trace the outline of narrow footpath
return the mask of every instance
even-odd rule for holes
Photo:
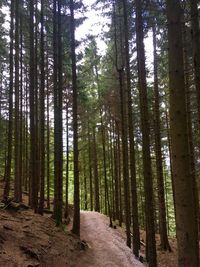
[[[131,249],[126,246],[125,238],[121,229],[114,229],[109,227],[109,221],[107,217],[103,215],[96,212],[81,212],[81,239],[87,242],[89,248],[82,252],[77,260],[76,266],[79,267],[144,267],[144,265],[135,259]]]

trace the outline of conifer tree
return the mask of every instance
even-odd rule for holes
[[[170,97],[170,128],[172,152],[172,161],[174,184],[175,198],[176,220],[176,227],[178,246],[178,261],[180,267],[193,266],[199,266],[198,230],[195,206],[196,208],[193,190],[193,185],[191,173],[189,146],[188,142],[187,123],[186,106],[183,61],[182,15],[181,2],[177,1],[167,0],[167,7],[168,30],[169,50],[169,75]]]

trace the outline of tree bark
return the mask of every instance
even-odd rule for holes
[[[20,169],[19,170],[20,164],[20,125],[19,121],[20,117],[19,110],[19,15],[20,17],[19,10],[19,0],[16,0],[15,7],[15,143],[14,141],[15,149],[15,176],[14,193],[15,201],[20,202],[21,202],[22,198],[21,184]]]
[[[29,92],[30,114],[30,165],[29,163],[30,169],[30,193],[29,197],[30,199],[29,201],[32,208],[36,211],[37,211],[38,202],[37,189],[36,167],[36,149],[35,145],[36,141],[35,116],[35,62],[34,35],[34,0],[30,0],[29,4],[30,14],[30,35],[29,39],[30,43],[29,74],[30,75],[29,80]]]
[[[62,133],[62,53],[61,30],[61,4],[60,0],[56,0],[58,1],[54,1],[53,12],[53,35],[54,57],[54,215],[56,222],[57,227],[62,224],[62,207],[63,195],[62,188],[63,176],[62,178],[63,172],[63,156]]]
[[[44,3],[45,2],[41,1],[41,16],[40,20],[41,26],[40,39],[41,37],[40,44],[40,61],[41,59],[40,66],[41,75],[40,78],[40,198],[38,211],[41,215],[43,214],[44,202],[44,197],[45,177],[45,127],[44,129],[45,121],[45,96],[44,92],[45,88],[45,71],[44,50]]]
[[[162,249],[171,251],[171,250],[168,239],[167,232],[166,214],[165,195],[164,183],[163,170],[162,151],[161,144],[160,123],[161,125],[160,116],[161,118],[160,109],[160,99],[159,92],[158,75],[157,54],[157,50],[156,29],[156,25],[154,25],[152,30],[153,32],[153,37],[154,59],[154,102],[154,108],[155,128],[154,126],[155,132],[155,142],[156,162],[156,166],[157,184],[158,188],[159,214],[159,227],[161,246]],[[154,22],[156,23],[155,19]]]
[[[5,174],[5,183],[4,194],[3,198],[6,200],[9,196],[10,188],[11,168],[12,158],[12,147],[13,141],[12,143],[13,129],[13,68],[13,51],[14,43],[13,45],[14,33],[14,0],[11,1],[10,16],[11,19],[10,24],[10,47],[9,66],[9,76],[10,74],[9,81],[9,115],[8,134],[8,138],[7,149],[8,149],[6,165]]]
[[[97,158],[96,143],[96,130],[94,126],[93,128],[93,162],[94,178],[94,183],[95,199],[95,211],[100,212],[99,193],[99,183],[98,166]]]
[[[143,164],[144,181],[145,201],[146,228],[147,232],[147,247],[146,245],[147,253],[147,257],[150,267],[157,267],[156,247],[155,236],[154,213],[151,211],[154,210],[153,188],[153,184],[151,164],[150,143],[150,129],[149,120],[148,101],[147,94],[146,75],[145,62],[144,39],[143,27],[142,6],[142,0],[136,0],[136,35],[137,57],[138,66],[139,90],[140,101],[141,119],[142,142]]]
[[[175,201],[178,250],[178,261],[180,267],[193,266],[199,266],[199,255],[197,219],[195,213],[195,200],[193,192],[193,186],[191,174],[190,158],[189,149],[187,127],[186,101],[185,94],[183,54],[182,27],[182,11],[180,1],[167,0],[168,37],[169,43],[169,75],[170,97],[170,128],[172,152],[172,163],[174,178]]]
[[[74,215],[72,232],[77,235],[80,236],[80,202],[79,181],[79,167],[78,160],[79,156],[78,145],[78,123],[77,108],[78,110],[77,104],[77,100],[78,96],[77,91],[77,84],[76,63],[75,42],[75,31],[74,10],[74,1],[70,0],[70,12],[71,18],[70,22],[71,36],[71,48],[72,70],[72,78],[73,100],[73,141],[74,163]]]
[[[128,98],[128,123],[129,143],[130,149],[129,149],[130,171],[131,184],[132,204],[132,214],[133,232],[133,236],[132,240],[133,244],[133,252],[137,258],[139,256],[140,242],[139,222],[138,221],[138,211],[137,190],[136,178],[135,157],[134,131],[132,109],[132,103],[131,82],[130,65],[129,44],[128,18],[127,5],[127,1],[123,0],[123,4],[124,24],[125,48],[126,73],[126,82]]]

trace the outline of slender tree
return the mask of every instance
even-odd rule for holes
[[[30,62],[29,65],[29,93],[30,115],[30,165],[29,163],[30,169],[30,196],[29,194],[31,207],[35,210],[36,213],[37,209],[38,203],[38,198],[36,174],[36,140],[35,119],[35,62],[34,35],[34,1],[30,0],[29,4],[30,14],[30,19],[29,17],[30,23],[30,35],[29,39],[30,45],[30,54],[29,58]]]
[[[15,141],[15,191],[14,196],[15,194],[15,200],[19,202],[20,201],[22,200],[21,183],[20,171],[19,166],[20,168],[20,161],[19,163],[20,157],[20,126],[19,121],[20,117],[19,110],[19,67],[20,69],[19,62],[19,15],[20,17],[19,10],[19,0],[16,0],[15,5],[15,135],[14,133]]]
[[[96,128],[94,125],[93,130],[93,162],[94,178],[94,185],[95,201],[95,211],[100,212],[100,208],[99,193],[99,182],[98,165],[97,157],[96,142]]]
[[[14,43],[13,45],[14,33],[14,0],[11,1],[10,14],[11,19],[10,22],[10,47],[9,66],[9,76],[10,74],[9,81],[9,117],[8,134],[7,157],[5,173],[5,182],[6,180],[4,191],[4,197],[5,201],[8,198],[10,190],[11,167],[12,159],[12,149],[13,123],[13,49]]]
[[[44,201],[44,195],[45,175],[45,128],[44,130],[45,122],[45,97],[44,93],[45,89],[45,70],[44,49],[44,2],[45,1],[41,0],[41,17],[40,21],[41,25],[41,30],[40,51],[40,61],[41,59],[40,66],[41,75],[40,78],[40,198],[38,212],[43,215]]]
[[[154,25],[152,30],[153,32],[153,36],[154,58],[154,97],[155,101],[154,103],[155,125],[154,129],[155,133],[155,143],[156,161],[156,165],[157,183],[158,189],[159,211],[159,226],[160,234],[161,248],[164,250],[171,250],[168,239],[167,232],[166,214],[165,197],[164,180],[163,171],[162,152],[161,145],[160,120],[160,98],[159,94],[158,73],[157,51],[156,29],[156,25]],[[156,23],[156,20],[153,21]]]
[[[73,141],[74,163],[74,212],[73,225],[72,232],[77,235],[80,236],[80,202],[79,183],[79,179],[78,150],[78,126],[77,105],[77,81],[76,66],[76,62],[75,41],[75,29],[74,8],[74,1],[70,0],[70,16],[71,14],[70,21],[71,43],[71,49],[72,71],[72,80],[73,102]]]
[[[150,145],[150,133],[149,116],[147,94],[146,73],[145,62],[144,39],[142,9],[142,0],[136,0],[136,36],[137,54],[138,74],[139,84],[138,82],[140,99],[141,121],[142,140],[143,156],[143,166],[144,180],[145,202],[146,228],[147,234],[147,257],[150,267],[156,267],[157,265],[156,248],[155,235],[154,216],[154,212],[152,212],[153,206],[154,208],[153,191],[151,162]],[[148,208],[151,207],[151,209]]]
[[[53,35],[54,57],[54,215],[56,222],[57,226],[62,223],[62,185],[63,163],[63,159],[62,136],[62,57],[61,34],[61,1],[57,0],[59,1],[54,1],[53,10]],[[59,49],[58,47],[59,44]]]
[[[70,154],[69,147],[69,104],[67,99],[66,108],[66,190],[65,203],[66,201],[65,206],[65,218],[69,217],[68,216],[69,200],[68,196],[69,182],[69,152]]]
[[[132,204],[132,212],[133,234],[133,252],[137,258],[139,256],[140,242],[140,234],[139,230],[138,213],[137,192],[136,179],[135,156],[134,132],[133,122],[132,107],[132,102],[131,81],[130,63],[129,46],[129,34],[127,5],[127,1],[123,0],[123,4],[124,26],[125,46],[125,50],[126,72],[126,82],[128,98],[128,118],[129,136],[130,150],[129,148],[130,154],[129,156],[130,160],[130,170],[131,182]]]

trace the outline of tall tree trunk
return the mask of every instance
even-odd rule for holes
[[[121,151],[120,138],[120,134],[119,125],[117,121],[116,123],[117,139],[117,156],[118,172],[118,176],[119,192],[119,225],[121,228],[123,220],[122,211],[123,207],[122,209],[122,189],[121,178],[122,174],[121,163]]]
[[[109,117],[111,127],[110,128],[108,132],[109,136],[108,148],[108,152],[109,168],[109,175],[111,179],[110,184],[110,190],[111,214],[114,222],[116,220],[115,209],[116,211],[115,204],[115,196],[114,179],[114,141],[113,143],[114,139],[113,127],[113,122],[111,118],[111,114],[109,114],[110,119]]]
[[[28,102],[28,74],[27,67],[26,65],[25,71],[26,75],[25,88],[25,97],[24,102],[25,108],[24,131],[25,143],[24,147],[25,165],[24,175],[25,177],[25,188],[24,188],[27,193],[28,189],[28,183],[30,182],[29,175],[29,143],[28,120]],[[30,192],[29,193],[30,195]]]
[[[169,75],[170,97],[170,127],[172,151],[172,162],[174,178],[175,201],[178,250],[178,261],[180,267],[193,266],[199,266],[198,228],[195,207],[195,200],[193,192],[193,184],[191,175],[191,171],[189,149],[187,127],[186,103],[185,94],[183,54],[182,27],[182,11],[180,1],[167,0],[168,37],[169,43]]]
[[[191,16],[191,23],[192,29],[191,33],[192,37],[193,53],[194,68],[195,74],[195,83],[197,99],[198,119],[199,126],[198,129],[200,134],[200,36],[199,17],[199,11],[198,7],[197,0],[190,0]],[[197,191],[196,193],[195,191],[197,205],[197,209],[198,215],[197,213],[198,218],[199,236],[200,234],[200,208],[198,198],[199,200],[198,184],[195,177],[194,182],[194,190],[196,186]]]
[[[96,141],[96,130],[94,126],[93,128],[93,162],[94,178],[94,184],[95,200],[95,211],[100,212],[99,193],[99,182],[98,165],[97,158]]]
[[[38,0],[34,0],[35,4],[34,17],[35,17],[34,30],[34,40],[35,38],[34,44],[35,42],[34,53],[35,60],[34,69],[34,103],[35,107],[34,111],[35,125],[34,127],[35,133],[35,175],[34,179],[36,180],[35,183],[35,188],[36,192],[35,193],[37,200],[37,209],[34,210],[38,213],[38,195],[40,184],[40,145],[39,140],[40,142],[39,131],[39,102],[38,89],[39,85],[38,80],[38,54],[38,23],[39,25],[38,18]]]
[[[20,135],[19,114],[19,15],[20,17],[19,10],[19,0],[16,0],[15,7],[15,188],[14,193],[15,201],[19,201],[19,203],[22,199],[21,188],[21,182],[20,171],[19,166],[20,168],[20,161],[19,163],[20,157]]]
[[[126,104],[126,98],[123,85],[123,70],[118,70],[119,76],[120,97],[121,101],[120,105],[121,113],[121,118],[122,138],[122,150],[123,170],[124,190],[124,195],[125,213],[126,231],[126,235],[127,239],[126,242],[128,247],[131,247],[130,223],[130,204],[129,200],[130,198],[129,185],[129,181],[128,158],[128,154],[127,129],[127,118],[125,102]]]
[[[74,212],[73,225],[72,232],[77,235],[80,236],[80,202],[79,183],[79,175],[78,154],[78,127],[77,106],[77,96],[78,98],[77,89],[77,82],[76,67],[76,63],[75,42],[75,31],[74,10],[74,1],[70,0],[70,12],[71,18],[70,22],[71,38],[71,49],[72,71],[72,78],[73,100],[73,141],[74,163]]]
[[[30,112],[30,165],[29,163],[30,169],[30,203],[31,207],[35,210],[36,213],[38,204],[37,187],[36,166],[36,149],[35,145],[36,141],[35,117],[35,62],[34,35],[34,0],[30,0],[29,4],[30,12],[30,39],[29,37],[30,45],[30,58],[29,69],[30,67],[29,73],[30,77],[29,78],[30,85],[29,86],[29,90]]]
[[[9,114],[8,133],[8,138],[7,149],[8,149],[6,165],[5,174],[5,179],[4,198],[5,200],[9,197],[10,187],[11,170],[12,156],[12,147],[13,141],[12,143],[13,129],[13,52],[14,26],[14,0],[11,1],[10,16],[11,19],[10,24],[10,47],[9,66],[9,76],[10,74],[9,81]]]
[[[184,63],[185,83],[186,103],[187,120],[188,132],[188,140],[190,155],[191,176],[193,183],[193,192],[195,199],[196,210],[196,214],[198,222],[198,229],[200,225],[200,219],[199,214],[200,216],[199,196],[197,181],[196,174],[195,158],[194,151],[194,145],[192,125],[191,106],[191,98],[190,79],[190,75],[188,71],[190,67],[189,58],[188,44],[186,28],[185,24],[183,24],[183,42],[184,50],[183,48],[184,54]]]
[[[53,12],[53,29],[54,51],[54,215],[56,222],[57,227],[62,224],[62,183],[63,161],[62,136],[62,56],[61,33],[61,4],[60,0],[54,1]]]
[[[66,190],[65,203],[66,201],[65,206],[65,218],[67,218],[69,214],[68,215],[69,202],[68,195],[69,179],[69,104],[67,101],[66,106]]]
[[[22,31],[23,23],[23,18],[20,14],[19,25],[20,23],[20,80],[19,105],[20,110],[19,113],[19,169],[20,183],[21,183],[20,187],[24,186],[24,169],[23,150],[24,145],[23,138],[24,140],[23,131],[23,125],[24,121],[23,110],[23,84],[24,86],[23,79],[23,35]],[[22,2],[23,4],[23,1]]]
[[[86,166],[85,155],[83,153],[83,168],[84,184],[84,210],[87,210],[88,208],[88,201],[87,186],[87,179]]]
[[[126,226],[126,235],[127,241],[126,239],[127,246],[131,247],[131,242],[130,221],[130,199],[129,176],[129,171],[128,164],[129,166],[128,145],[128,128],[127,105],[127,93],[124,84],[124,58],[123,60],[124,54],[124,42],[123,38],[121,20],[118,26],[117,24],[115,2],[114,0],[113,4],[114,20],[114,39],[115,57],[115,61],[116,69],[118,73],[119,88],[120,102],[121,130],[122,146],[122,153],[123,171],[124,193],[125,220]],[[117,1],[118,12],[119,17],[121,14],[121,3]],[[119,28],[119,38],[117,35],[118,32],[117,25]]]
[[[140,236],[138,218],[138,213],[137,192],[136,177],[135,158],[135,154],[134,133],[132,109],[132,100],[131,87],[130,66],[129,44],[128,20],[127,5],[127,0],[123,0],[123,4],[124,24],[125,48],[126,73],[126,80],[128,99],[128,120],[129,138],[130,150],[129,148],[130,167],[131,184],[132,202],[132,212],[133,234],[133,252],[137,258],[139,256],[140,242]]]
[[[90,210],[93,211],[93,181],[92,177],[93,179],[92,172],[92,164],[91,149],[91,139],[90,132],[89,121],[88,123],[88,157],[89,171],[89,175],[90,191]]]
[[[44,129],[45,121],[45,97],[44,93],[45,87],[45,71],[44,50],[44,2],[45,1],[41,0],[41,17],[40,21],[41,25],[41,29],[40,52],[40,61],[41,59],[40,66],[41,75],[40,78],[40,128],[40,198],[38,211],[41,215],[43,214],[44,202],[44,197],[45,177],[45,127]]]
[[[111,206],[110,207],[109,194],[108,184],[107,171],[107,160],[106,155],[105,134],[105,127],[103,126],[102,115],[101,118],[101,132],[102,138],[103,154],[103,163],[104,177],[105,193],[105,205],[109,206],[108,207],[108,213],[110,221],[110,226],[111,228],[113,224],[112,223]]]
[[[144,179],[145,201],[146,228],[147,230],[147,256],[150,267],[157,267],[156,250],[155,234],[154,217],[154,213],[152,212],[154,204],[153,195],[153,184],[151,164],[150,145],[150,127],[149,122],[148,101],[147,94],[146,75],[145,62],[144,39],[143,27],[142,8],[142,0],[136,0],[136,34],[137,56],[138,66],[139,88],[141,116],[142,145],[143,151],[143,165]],[[151,209],[148,208],[151,207]]]
[[[47,185],[46,189],[47,199],[47,209],[50,209],[50,105],[49,94],[50,96],[49,87],[49,79],[48,60],[48,54],[47,52],[46,68],[47,80],[46,99],[47,105],[46,103],[47,109],[47,123],[46,128],[47,126],[46,149],[46,176],[47,182],[46,180]]]
[[[114,147],[113,150],[114,148],[114,156],[113,154],[114,160],[113,158],[114,162],[114,184],[115,200],[115,216],[118,221],[119,219],[119,212],[120,208],[119,201],[119,170],[118,159],[117,142],[117,136],[115,140],[114,135],[114,128],[113,130]]]
[[[174,178],[172,164],[172,155],[171,140],[170,132],[169,119],[168,111],[165,112],[166,122],[167,138],[168,148],[169,154],[170,170],[172,184],[172,188],[173,198],[174,207],[176,206],[175,204],[175,200],[174,185]],[[175,212],[176,214],[176,209]]]
[[[160,120],[160,107],[159,109],[160,103],[158,79],[158,75],[157,54],[157,50],[156,29],[156,25],[154,25],[152,30],[153,32],[153,38],[154,60],[154,96],[155,100],[154,104],[155,132],[155,141],[156,163],[156,168],[157,182],[158,190],[159,212],[159,227],[161,246],[162,249],[171,251],[171,250],[168,239],[167,232],[166,213],[165,196],[164,181],[163,172],[162,151],[161,145]],[[154,22],[156,23],[155,19]]]

